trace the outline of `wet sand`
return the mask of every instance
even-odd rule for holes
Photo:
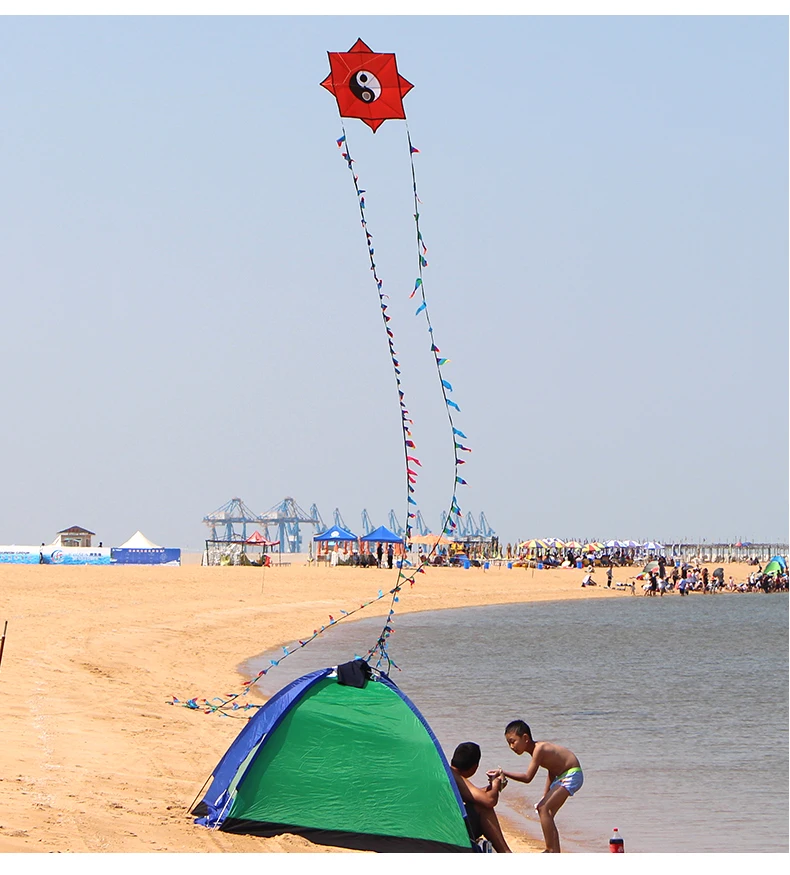
[[[169,700],[223,696],[243,690],[239,666],[257,653],[304,638],[342,610],[352,610],[395,584],[395,572],[373,569],[308,567],[300,565],[267,568],[205,568],[188,564],[181,568],[16,566],[0,565],[0,626],[9,621],[0,675],[3,728],[0,749],[0,852],[170,852],[179,853],[342,852],[289,835],[266,839],[211,831],[194,825],[188,810],[216,763],[243,725],[242,721],[170,705]],[[574,569],[431,569],[403,591],[398,613],[482,605],[567,599],[632,597],[629,590],[606,590],[604,570],[597,571],[598,587],[581,589],[581,572]],[[502,824],[513,850],[523,852],[542,851],[542,844],[506,822]],[[390,605],[386,598],[358,614],[359,619],[384,614]],[[751,568],[725,565],[725,579],[745,580]],[[615,582],[638,572],[637,568],[616,570]],[[726,593],[715,597],[756,597]]]

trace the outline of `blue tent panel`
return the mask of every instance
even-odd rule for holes
[[[316,542],[339,542],[358,541],[358,536],[346,530],[339,526],[334,526],[329,529],[320,535],[316,536],[312,539]]]
[[[333,668],[325,668],[300,677],[284,687],[268,700],[247,723],[228,749],[213,771],[213,780],[202,801],[192,812],[197,815],[205,815],[196,822],[206,826],[214,827],[221,823],[229,800],[228,792],[231,782],[237,773],[240,766],[261,741],[282,718],[294,702],[302,696],[306,690],[316,682],[332,672]]]
[[[403,543],[403,539],[385,527],[381,526],[360,539],[361,541],[366,542],[399,543]]]

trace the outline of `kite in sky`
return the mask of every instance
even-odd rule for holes
[[[419,153],[412,143],[402,99],[414,86],[398,73],[395,54],[374,52],[359,38],[347,53],[329,52],[330,74],[320,84],[335,96],[341,118],[357,118],[375,131],[388,119],[404,119],[411,169],[416,239],[416,280],[408,298],[419,304],[414,314],[425,321],[450,428],[454,458],[454,478],[451,497],[441,536],[452,536],[456,532],[462,512],[457,499],[458,487],[469,485],[460,475],[460,466],[466,464],[462,454],[472,452],[463,442],[467,436],[455,426],[454,416],[461,408],[449,397],[454,388],[444,376],[443,370],[450,362],[437,347],[425,292],[424,269],[428,267],[427,250],[421,231],[414,155]],[[241,698],[258,681],[289,655],[307,646],[331,627],[382,599],[390,598],[390,608],[378,639],[365,658],[367,662],[377,656],[376,668],[398,668],[389,655],[387,646],[400,593],[407,582],[412,586],[417,575],[425,573],[425,565],[422,561],[408,571],[406,562],[399,562],[397,581],[394,586],[349,611],[341,609],[339,617],[329,616],[328,621],[296,644],[282,648],[283,653],[244,685],[243,692],[221,697],[180,700],[174,696],[170,704],[227,716],[244,716],[231,713],[262,707],[256,704],[240,704]],[[352,176],[372,275],[374,280],[396,382],[401,413],[406,481],[406,504],[405,547],[408,552],[417,515],[416,484],[421,463],[416,456],[416,446],[412,433],[413,422],[406,403],[401,377],[401,362],[396,348],[388,295],[382,292],[383,281],[379,275],[372,235],[368,227],[365,197],[350,151],[345,127],[341,121],[342,135],[336,142]],[[440,541],[438,537],[426,559],[437,551]]]
[[[413,85],[398,73],[395,53],[375,53],[359,38],[347,53],[329,52],[330,74],[320,84],[335,96],[341,118],[359,118],[374,131],[387,119],[406,119],[402,98],[412,89]]]

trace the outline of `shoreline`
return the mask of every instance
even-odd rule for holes
[[[182,700],[240,693],[239,668],[255,654],[294,643],[344,609],[349,611],[395,585],[395,571],[349,568],[322,569],[295,565],[269,568],[45,566],[4,566],[0,594],[0,622],[9,621],[0,675],[0,696],[4,713],[4,743],[0,748],[0,852],[223,853],[348,853],[288,835],[267,839],[211,831],[195,826],[186,809],[242,726],[240,721],[168,704],[174,696]],[[632,597],[629,590],[580,587],[581,573],[575,569],[430,569],[402,592],[398,614],[453,608],[572,599]],[[503,825],[515,851],[541,851],[543,842],[520,837],[521,829],[503,814]],[[387,615],[390,599],[382,599],[351,620]],[[731,566],[737,581],[748,576],[749,566]],[[616,570],[615,581],[639,572],[636,567]]]

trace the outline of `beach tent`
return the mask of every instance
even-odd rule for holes
[[[770,562],[774,562],[778,563],[783,572],[786,571],[787,566],[784,557],[776,555],[771,558]]]
[[[403,852],[465,852],[473,850],[461,798],[440,745],[417,708],[386,675],[373,673],[361,659],[342,666],[314,671],[283,687],[248,721],[213,771],[209,789],[193,811],[200,825],[229,832],[269,836],[287,833],[301,835],[316,843],[363,850]]]
[[[313,540],[320,544],[354,542],[358,540],[358,536],[339,526],[334,526],[323,533],[314,537]]]
[[[358,536],[339,526],[334,526],[323,533],[314,537],[313,540],[316,544],[318,557],[327,557],[336,548],[342,547],[344,555],[348,555],[352,545],[358,541]]]
[[[280,541],[269,541],[258,531],[254,531],[243,543],[253,545],[264,547],[270,547],[279,545]]]
[[[375,544],[380,544],[392,545],[396,554],[401,555],[405,552],[404,539],[383,526],[379,527],[360,539],[361,547],[364,553],[369,553],[373,552]]]
[[[403,539],[385,527],[380,525],[379,527],[360,539],[362,543],[393,543],[404,544]]]
[[[767,575],[778,574],[783,573],[783,569],[779,562],[774,559],[767,564],[763,570],[763,573]]]
[[[181,550],[177,548],[164,548],[154,543],[138,530],[125,542],[119,547],[111,549],[111,564],[129,564],[178,566],[181,564]]]
[[[161,546],[154,543],[147,538],[142,532],[138,530],[127,541],[120,545],[120,549],[161,549]]]

